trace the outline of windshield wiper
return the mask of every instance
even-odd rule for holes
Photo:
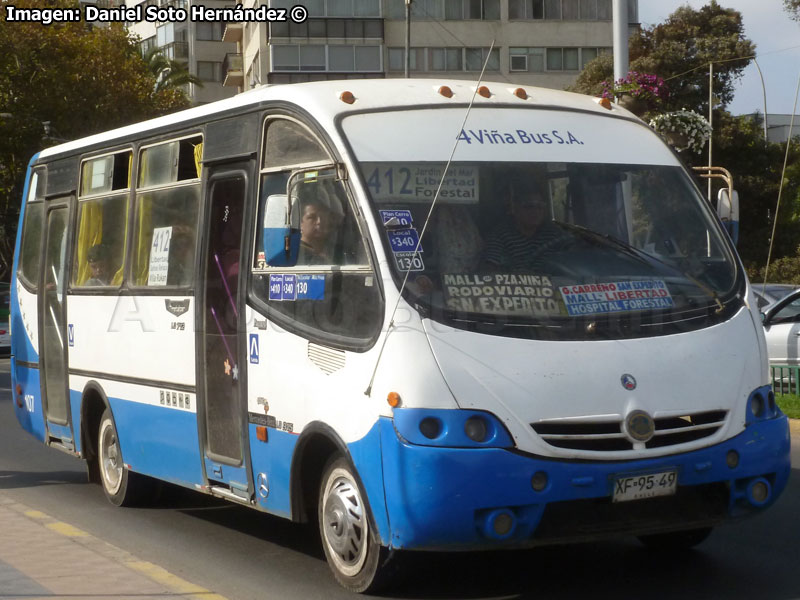
[[[585,239],[591,242],[598,242],[605,246],[612,246],[620,250],[624,253],[650,266],[652,261],[662,262],[649,254],[637,248],[607,234],[603,234],[586,227],[570,223],[554,220],[553,223],[565,229],[578,233]]]
[[[714,301],[717,307],[715,312],[718,314],[724,310],[724,306],[715,291],[682,269],[666,262],[659,258],[608,234],[603,234],[583,226],[555,220],[552,222],[565,229],[579,233],[586,240],[599,242],[607,246],[612,246],[619,249],[626,254],[635,258],[641,262],[650,266],[655,262],[679,273],[701,290],[705,294]]]

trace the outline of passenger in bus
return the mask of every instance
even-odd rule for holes
[[[109,285],[112,270],[110,264],[110,252],[108,246],[101,244],[97,244],[89,249],[87,253],[87,261],[89,268],[91,277],[85,283],[86,286],[104,286]]]
[[[300,199],[302,210],[300,222],[301,239],[297,265],[312,265],[333,264],[332,233],[337,223],[337,216],[332,209],[329,200],[329,195],[321,185],[304,184],[309,186],[309,189],[300,195]]]
[[[508,221],[502,224],[491,233],[487,240],[483,258],[484,267],[490,269],[505,269],[514,271],[525,270],[538,270],[542,268],[544,255],[550,251],[556,250],[565,234],[549,219],[548,206],[544,195],[540,190],[533,187],[517,184],[511,191]]]
[[[194,259],[194,252],[195,244],[194,233],[191,227],[183,225],[174,225],[173,232],[170,240],[169,261],[167,280],[167,285],[184,286],[190,285],[193,279]]]

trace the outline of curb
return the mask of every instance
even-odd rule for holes
[[[62,539],[59,543],[78,544],[97,557],[91,561],[97,572],[84,571],[82,576],[89,580],[95,578],[103,579],[103,563],[110,567],[109,561],[131,572],[132,577],[140,576],[150,580],[155,587],[148,593],[141,594],[139,598],[164,598],[177,596],[183,599],[200,600],[228,600],[223,596],[181,578],[155,564],[142,560],[131,554],[67,523],[59,521],[46,513],[32,509],[9,498],[0,491],[0,509],[13,512],[23,519],[23,528],[30,532],[36,531],[39,538],[50,535],[50,540]],[[34,574],[27,574],[28,578],[46,587],[52,587],[62,575],[50,572],[46,578],[38,577]],[[29,537],[18,536],[23,538],[5,540],[14,545],[18,554],[23,555],[28,553],[31,542]],[[47,597],[52,599],[76,597],[74,593],[64,594],[53,591]],[[61,566],[69,568],[70,556],[74,553],[66,552]],[[76,596],[85,596],[79,591]],[[0,559],[0,567],[4,563]]]
[[[796,436],[800,437],[800,419],[789,419],[790,432],[792,436]]]

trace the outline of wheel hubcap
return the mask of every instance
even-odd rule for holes
[[[362,567],[366,558],[368,529],[365,513],[358,489],[350,479],[342,475],[336,476],[337,470],[332,474],[327,488],[323,510],[323,528],[326,543],[337,566],[344,573],[351,576],[357,574]]]
[[[116,493],[120,485],[122,474],[122,465],[116,436],[112,425],[106,424],[103,429],[100,446],[102,470],[103,478],[106,483],[107,489],[112,493]]]

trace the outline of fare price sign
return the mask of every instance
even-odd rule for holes
[[[399,271],[420,271],[424,270],[424,266],[421,254],[423,250],[419,242],[420,240],[418,232],[415,228],[410,228],[399,230],[391,230],[387,231],[389,242],[395,259],[396,267]]]

